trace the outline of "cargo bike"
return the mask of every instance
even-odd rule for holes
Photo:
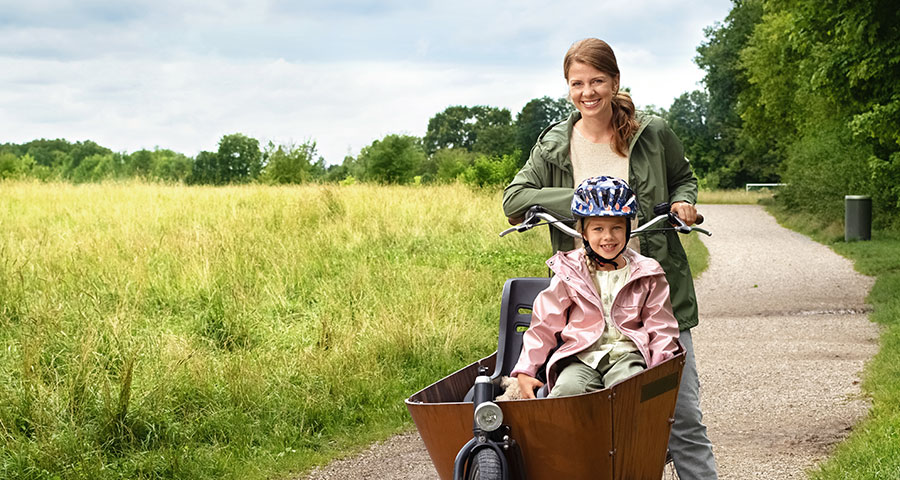
[[[685,356],[682,349],[672,358],[605,389],[568,397],[546,398],[546,387],[539,391],[536,399],[503,401],[494,399],[501,393],[500,381],[515,367],[522,347],[522,335],[530,326],[532,304],[537,294],[550,285],[550,278],[511,278],[505,282],[502,294],[497,352],[455,372],[409,397],[406,404],[440,478],[444,480],[495,480],[660,479],[667,467],[667,447]],[[659,232],[700,233],[711,235],[707,230],[684,224],[664,203],[654,207],[655,218],[633,231],[632,236]],[[536,206],[529,209],[523,222],[501,233],[523,232],[540,225],[551,225],[574,237],[581,237],[574,229],[541,208]]]

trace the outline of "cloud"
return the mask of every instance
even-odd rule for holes
[[[132,151],[157,145],[190,154],[215,148],[221,135],[237,132],[276,142],[316,140],[327,161],[333,163],[388,133],[423,135],[429,118],[448,106],[483,104],[507,108],[515,115],[531,98],[566,94],[561,65],[564,52],[573,41],[590,35],[606,39],[616,50],[625,86],[631,86],[637,105],[668,106],[676,95],[695,87],[702,74],[690,61],[703,36],[701,28],[725,17],[731,2],[718,0],[719,14],[692,1],[632,0],[625,9],[620,2],[542,2],[522,0],[439,2],[363,1],[251,2],[237,1],[163,2],[32,2],[11,5],[0,24],[0,142],[47,137],[91,139],[115,149]]]

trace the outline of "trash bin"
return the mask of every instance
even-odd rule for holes
[[[872,205],[871,197],[858,195],[845,195],[845,241],[848,242],[858,240],[871,240]]]

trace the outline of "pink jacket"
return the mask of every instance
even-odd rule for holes
[[[553,387],[558,373],[553,368],[558,361],[582,351],[594,344],[604,332],[605,324],[601,301],[589,273],[583,248],[566,252],[558,252],[546,262],[555,275],[548,288],[540,293],[535,300],[530,328],[524,334],[522,351],[511,376],[523,373],[533,377],[544,362],[551,349],[557,345],[556,333],[560,332],[563,343],[550,358],[547,369],[549,388]],[[642,354],[649,368],[674,356],[677,349],[678,325],[673,315],[669,297],[669,287],[662,269],[658,262],[628,249],[623,255],[627,256],[631,270],[630,278],[615,297],[611,310],[612,319],[621,332],[633,341]]]

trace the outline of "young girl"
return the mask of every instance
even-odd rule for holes
[[[534,377],[560,336],[563,342],[547,363],[547,376],[551,397],[580,394],[610,386],[649,366],[653,366],[673,356],[677,349],[678,327],[670,305],[668,284],[660,264],[627,248],[632,219],[636,217],[638,204],[631,188],[622,179],[602,176],[585,179],[576,189],[571,205],[585,248],[556,254],[546,262],[555,275],[549,287],[535,298],[531,326],[524,334],[522,351],[518,363],[510,375],[516,377],[524,398],[534,398],[534,390],[544,385]]]

